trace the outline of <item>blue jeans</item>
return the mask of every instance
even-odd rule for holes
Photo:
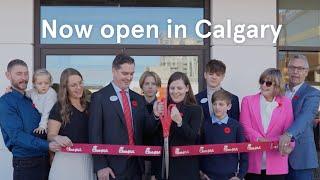
[[[287,176],[286,175],[286,180],[313,180],[313,169],[307,169],[297,170],[293,169],[289,164],[289,172]]]
[[[46,180],[48,179],[49,169],[49,160],[47,156],[42,156],[40,157],[31,157],[21,158],[13,157],[13,166],[14,170],[13,175],[13,180]]]

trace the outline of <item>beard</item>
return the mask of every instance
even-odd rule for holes
[[[20,82],[11,82],[12,87],[20,91],[25,91],[27,88],[28,81],[22,81]]]

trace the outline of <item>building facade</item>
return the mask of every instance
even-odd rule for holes
[[[80,0],[76,1],[70,0],[43,1],[35,0],[0,0],[0,50],[1,68],[0,94],[3,94],[5,89],[9,84],[4,75],[7,64],[11,59],[18,58],[25,60],[29,67],[30,72],[41,67],[47,68],[53,75],[54,82],[59,82],[60,72],[67,67],[75,67],[84,75],[86,86],[96,90],[107,84],[111,79],[111,63],[114,55],[122,51],[134,56],[137,62],[133,88],[138,91],[138,79],[144,70],[153,70],[161,76],[164,86],[171,73],[178,70],[187,73],[192,82],[193,89],[197,92],[206,87],[203,77],[204,67],[207,61],[213,58],[222,60],[227,66],[226,76],[222,87],[241,97],[258,91],[258,77],[263,70],[270,67],[279,67],[285,75],[286,67],[289,57],[297,53],[303,53],[309,58],[310,66],[309,82],[316,87],[320,87],[320,6],[318,0],[307,0],[302,2],[297,0],[244,0],[240,1],[228,0],[197,0],[183,1],[179,0],[149,1],[98,0],[90,1]],[[150,39],[138,41],[130,38],[124,39],[121,44],[114,43],[115,39],[106,40],[95,37],[79,40],[73,37],[65,39],[58,39],[42,38],[43,29],[40,28],[43,19],[60,21],[60,25],[67,22],[71,23],[75,22],[88,23],[93,20],[97,25],[111,20],[129,23],[160,23],[161,18],[168,18],[167,13],[172,19],[191,25],[199,19],[209,19],[212,23],[225,25],[229,18],[233,24],[268,24],[276,26],[282,24],[282,30],[278,41],[274,43],[273,38],[270,31],[266,33],[264,38],[249,39],[239,45],[230,38],[215,38],[201,39],[194,37],[186,32],[190,38],[167,39],[161,31],[159,39]],[[3,179],[12,179],[11,156],[0,137],[0,172]],[[205,26],[202,31],[208,32],[213,29]],[[28,85],[31,89],[31,80]],[[77,15],[80,19],[74,19]],[[91,12],[101,12],[95,14]]]

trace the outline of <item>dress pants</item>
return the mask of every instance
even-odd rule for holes
[[[313,169],[309,169],[295,170],[289,165],[289,172],[287,176],[286,175],[286,180],[312,180],[313,178]]]
[[[49,169],[50,169],[49,164],[49,160],[48,156],[42,156],[38,157],[24,157],[26,158],[13,157],[12,164],[13,162],[13,170],[14,168],[13,175],[13,179],[16,180],[46,180],[48,179]]]

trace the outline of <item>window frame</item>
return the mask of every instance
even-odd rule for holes
[[[203,45],[164,45],[132,44],[40,44],[40,30],[41,6],[44,2],[47,5],[59,5],[63,6],[78,5],[89,5],[114,6],[119,4],[117,0],[110,2],[103,2],[96,0],[92,3],[89,4],[84,1],[78,2],[72,0],[60,1],[53,3],[49,3],[42,0],[34,0],[35,9],[34,14],[34,70],[46,67],[46,55],[114,55],[121,52],[125,52],[133,56],[145,56],[149,55],[160,56],[187,56],[189,55],[198,56],[198,73],[199,91],[205,88],[205,81],[203,77],[204,67],[206,63],[210,60],[210,38],[203,39]],[[210,0],[203,0],[204,17],[202,18],[210,21]],[[196,3],[192,2],[188,3],[180,1],[182,2],[177,5],[169,3],[170,7],[194,7]],[[141,1],[138,7],[145,7],[158,5],[158,3],[154,2]],[[137,3],[128,3],[128,2],[121,6],[137,6]],[[210,32],[210,28],[208,26],[204,26],[204,33]]]
[[[277,62],[276,64],[278,69],[280,67],[279,60],[279,56],[280,52],[320,52],[320,46],[280,46],[279,43],[279,39],[278,37],[276,46],[277,48]],[[277,0],[276,7],[276,23],[278,27],[279,25],[279,6],[280,0]]]

